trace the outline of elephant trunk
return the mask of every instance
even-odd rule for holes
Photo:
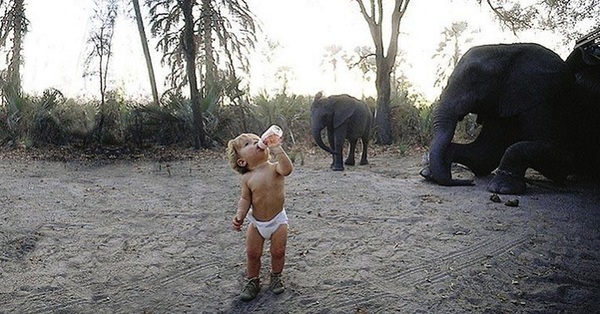
[[[312,131],[312,135],[317,145],[324,150],[334,155],[334,151],[324,143],[322,139],[321,132],[322,131],[324,127],[318,125],[314,123],[313,122]]]
[[[456,180],[452,179],[451,168],[453,153],[453,149],[451,143],[456,127],[458,119],[446,116],[442,114],[438,113],[434,122],[434,136],[431,143],[429,158],[429,166],[421,171],[421,175],[427,179],[435,182],[441,185],[448,186],[469,185],[473,184],[471,180]]]

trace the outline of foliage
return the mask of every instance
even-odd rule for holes
[[[450,27],[446,27],[442,33],[443,38],[441,42],[439,43],[433,58],[438,61],[438,69],[437,67],[435,86],[443,87],[443,86],[454,69],[463,53],[460,47],[467,47],[472,42],[473,38],[472,36],[465,37],[465,33],[468,29],[468,22],[464,21],[459,22],[453,22]],[[471,36],[476,32],[471,31]]]
[[[98,108],[97,103],[89,101],[85,102],[78,101],[74,99],[66,99],[56,110],[59,120],[63,126],[66,136],[66,145],[72,145],[81,147],[85,147],[92,142],[92,135],[96,127],[96,118],[98,114]]]
[[[28,30],[29,22],[26,18],[24,0],[0,0],[0,49],[6,47],[9,42],[13,45],[7,50],[6,59],[7,67],[2,74],[7,81],[18,90],[21,90],[20,69],[22,61],[22,53],[24,37]]]
[[[307,140],[309,136],[307,131],[310,130],[310,107],[312,103],[312,97],[292,95],[280,94],[271,99],[264,94],[255,98],[255,106],[252,111],[254,119],[257,122],[257,126],[261,132],[267,128],[272,124],[277,124],[281,126],[286,134],[289,134],[289,140],[294,144],[299,141]]]
[[[154,145],[191,145],[199,120],[210,143],[224,145],[228,139],[242,132],[260,133],[271,124],[278,124],[284,128],[288,140],[294,145],[311,142],[309,114],[312,96],[288,95],[286,88],[290,70],[282,66],[279,72],[282,89],[277,95],[261,94],[250,99],[236,71],[246,72],[249,66],[248,53],[254,46],[257,26],[245,0],[144,0],[150,11],[152,34],[159,38],[158,47],[163,53],[163,59],[171,68],[172,90],[165,93],[160,101],[147,104],[134,103],[118,92],[107,89],[108,66],[111,53],[111,42],[120,0],[95,0],[96,9],[89,41],[94,47],[87,62],[98,61],[89,73],[100,76],[100,101],[82,101],[66,98],[57,89],[48,89],[40,95],[24,95],[21,90],[18,72],[21,62],[21,41],[29,26],[22,0],[0,0],[0,48],[8,52],[6,59],[8,67],[0,76],[0,145],[26,147],[52,145],[78,145],[85,149],[92,147],[112,146],[144,148]],[[342,53],[337,45],[328,47],[327,61],[335,71],[341,60],[361,70],[365,82],[375,77],[379,98],[366,100],[374,112],[378,110],[377,132],[387,132],[385,124],[390,121],[389,139],[401,147],[422,146],[429,144],[433,130],[432,119],[435,105],[429,105],[418,95],[412,93],[409,84],[395,77],[402,55],[398,49],[399,26],[410,1],[397,0],[385,2],[386,9],[391,9],[390,42],[386,48],[383,42],[384,1],[355,0],[371,32],[374,48],[358,47],[355,56]],[[515,32],[530,28],[556,29],[572,39],[576,34],[600,23],[600,0],[558,0],[535,2],[511,0],[486,0],[487,4],[503,24]],[[466,22],[457,22],[443,32],[444,38],[435,57],[447,62],[438,72],[438,85],[443,81],[462,53],[457,47],[472,39],[464,35],[468,29]],[[182,40],[184,21],[182,7],[183,2],[192,8],[193,38],[195,69],[188,73],[199,73],[199,98],[184,96],[179,88],[190,83],[183,52],[186,45]],[[476,135],[475,116],[469,115],[457,126],[457,139],[468,141]],[[389,144],[388,136],[375,133],[379,144]]]
[[[151,104],[137,107],[133,109],[129,126],[133,141],[138,147],[143,147],[154,144],[157,145],[167,145],[180,144],[190,140],[193,127],[193,116],[189,100],[183,97],[180,92],[172,90],[164,94],[161,100],[161,104]]]
[[[410,146],[418,145],[419,146],[426,146],[430,142],[433,133],[432,122],[432,106],[423,102],[419,95],[412,94],[406,91],[397,91],[393,93],[391,100],[392,135],[396,143],[404,144]]]
[[[0,91],[2,98],[2,106],[0,126],[0,139],[2,143],[11,142],[15,140],[29,128],[21,125],[22,123],[23,113],[27,107],[26,99],[24,99],[18,85],[8,81],[4,80],[2,76],[0,76],[0,85],[1,89]]]
[[[66,101],[60,91],[55,89],[48,89],[43,92],[42,97],[34,98],[31,102],[32,106],[31,119],[33,124],[31,127],[30,137],[34,144],[35,145],[43,145],[46,143],[60,145],[66,143],[65,130],[69,125],[69,121],[61,121],[59,114],[59,107]]]
[[[362,74],[363,85],[370,81],[374,77],[376,76],[376,61],[374,57],[375,53],[373,52],[371,47],[365,46],[359,46],[354,49],[354,54],[346,55],[344,59],[349,69],[357,67]]]
[[[247,51],[254,47],[256,26],[246,2],[237,0],[217,1],[203,0],[201,4],[194,3],[194,12],[196,19],[195,28],[199,39],[197,43],[200,72],[204,77],[212,77],[217,80],[216,68],[223,65],[222,72],[226,76],[236,76],[235,69],[240,68],[244,70],[248,69]],[[163,54],[162,61],[170,66],[170,78],[172,88],[178,89],[187,84],[185,72],[184,44],[180,38],[183,31],[183,13],[179,1],[163,0],[145,0],[150,9],[152,35],[159,38],[157,47]],[[203,80],[207,84],[219,83]],[[207,17],[211,22],[204,21]]]
[[[100,104],[98,106],[98,114],[96,118],[97,121],[95,130],[97,142],[102,146],[121,146],[129,140],[126,131],[126,124],[132,108],[136,105],[124,99],[124,96],[118,91],[108,91],[104,105]]]
[[[339,62],[348,58],[345,54],[341,46],[337,45],[330,45],[325,47],[325,51],[321,65],[325,74],[329,67],[333,75],[332,80],[335,84],[337,81],[338,64]]]
[[[23,96],[19,93],[12,93],[12,96],[6,98],[6,101],[1,114],[2,122],[0,129],[0,138],[3,143],[8,143],[12,145],[29,147],[32,146],[44,146],[48,144],[61,145],[66,143],[68,138],[68,134],[73,121],[67,118],[62,107],[65,102],[65,100],[61,92],[55,89],[46,89],[41,96]]]
[[[556,30],[565,35],[565,41],[572,41],[596,25],[600,25],[600,0],[551,0],[535,2],[528,2],[528,4],[523,4],[521,0],[486,0],[487,4],[491,8],[501,25],[516,33],[523,30],[534,28],[546,30]],[[483,0],[477,0],[480,5]]]
[[[79,101],[72,99],[65,99],[59,90],[49,89],[39,96],[14,97],[6,100],[0,111],[0,144],[8,144],[17,147],[43,147],[49,145],[60,145],[78,147],[85,151],[117,147],[141,150],[159,146],[192,147],[193,117],[190,99],[178,92],[171,90],[163,95],[159,105],[150,102],[143,104],[127,100],[117,91],[108,91],[105,106],[100,106],[98,101]],[[260,134],[273,123],[283,127],[287,145],[298,147],[313,144],[310,129],[310,112],[313,96],[279,94],[272,96],[263,93],[249,99],[240,96],[239,102],[214,107],[209,99],[203,101],[205,118],[211,141],[223,148],[228,140],[242,133],[250,132]],[[423,101],[421,96],[404,91],[394,91],[391,103],[394,143],[403,148],[428,145],[432,134],[432,106]],[[365,100],[374,112],[376,101],[371,98]],[[292,152],[303,158],[302,149],[296,148]],[[98,127],[103,116],[103,129]]]
[[[102,104],[104,102],[107,90],[108,72],[110,62],[110,58],[112,54],[112,41],[114,36],[115,26],[119,5],[118,0],[95,0],[95,6],[92,21],[95,24],[88,35],[89,52],[85,62],[87,70],[84,76],[98,76],[99,82],[99,90]]]
[[[476,138],[479,133],[481,129],[481,125],[477,123],[477,114],[468,113],[462,120],[457,123],[455,132],[455,136],[453,141],[460,143],[465,143],[472,142]]]
[[[270,97],[263,93],[252,99],[253,104],[246,104],[242,107],[229,106],[225,106],[220,110],[219,115],[223,123],[222,127],[228,132],[223,133],[220,138],[222,142],[236,136],[241,133],[252,132],[250,133],[260,134],[272,124],[278,124],[283,130],[291,144],[295,145],[300,142],[304,142],[310,139],[309,127],[310,125],[310,106],[312,102],[312,98],[304,96],[281,94]]]
[[[170,66],[171,72],[169,76],[172,88],[179,92],[185,84],[189,86],[193,116],[195,147],[209,147],[213,144],[206,139],[218,132],[218,120],[214,113],[217,105],[224,101],[236,102],[240,83],[236,70],[247,71],[249,67],[247,58],[249,50],[254,47],[256,26],[246,1],[232,0],[215,1],[211,0],[194,1],[186,0],[171,1],[161,0],[145,0],[150,9],[152,35],[159,38],[158,48],[163,54],[163,61]]]

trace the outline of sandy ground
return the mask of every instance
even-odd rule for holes
[[[423,313],[600,313],[600,195],[597,187],[579,182],[560,187],[537,180],[524,196],[501,196],[502,203],[492,202],[485,187],[490,178],[477,179],[474,187],[445,188],[424,182],[419,175],[421,156],[371,152],[370,165],[350,167],[343,173],[328,170],[330,159],[320,153],[308,154],[302,165],[297,159],[294,172],[287,180],[287,211],[291,220],[284,280],[288,290],[276,296],[267,289],[270,260],[266,245],[262,271],[263,288],[256,300],[246,303],[239,301],[245,270],[244,234],[232,231],[230,223],[239,195],[239,175],[230,170],[221,154],[198,154],[194,158],[173,162],[122,160],[56,162],[18,159],[0,159],[0,313]],[[505,206],[504,201],[518,199],[519,207]]]

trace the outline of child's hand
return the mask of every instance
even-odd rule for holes
[[[238,220],[237,215],[233,217],[233,222],[232,220],[234,230],[239,231],[241,231],[241,229],[244,219]]]
[[[279,137],[278,137],[272,142],[271,142],[270,146],[281,146],[283,142],[283,136]]]
[[[283,142],[283,138],[278,138],[274,143],[269,146],[270,153],[275,155],[283,152],[282,144]]]

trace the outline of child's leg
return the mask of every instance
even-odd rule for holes
[[[261,264],[261,257],[263,249],[264,240],[254,225],[250,224],[247,230],[246,241],[247,265],[247,277],[250,278],[258,277],[260,272]]]
[[[285,260],[285,256],[287,240],[288,226],[287,224],[283,224],[272,234],[271,239],[270,250],[272,262],[272,268],[271,272],[276,274],[281,273],[284,267]]]

